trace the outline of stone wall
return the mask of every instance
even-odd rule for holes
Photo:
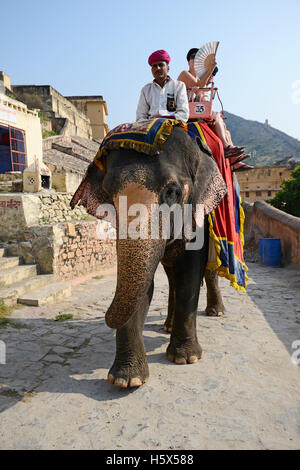
[[[97,270],[105,269],[113,266],[116,262],[115,239],[103,240],[97,236],[97,228],[102,227],[102,232],[114,231],[107,222],[98,220],[93,217],[88,216],[84,208],[78,207],[72,211],[69,205],[72,194],[58,194],[50,191],[33,194],[0,194],[0,242],[6,246],[8,254],[14,256],[21,256],[26,264],[37,264],[40,273],[49,274],[54,273],[57,279],[70,279]],[[82,220],[87,218],[91,220]]]
[[[47,165],[51,172],[52,176],[52,188],[60,192],[65,192],[74,193],[80,184],[85,173],[78,173],[73,171],[73,172],[60,166],[54,165],[47,162]]]
[[[36,225],[53,225],[60,223],[90,219],[97,220],[88,214],[85,209],[79,206],[72,210],[70,206],[70,201],[73,195],[69,193],[56,193],[53,191],[41,191],[40,193],[28,194],[20,193],[0,194],[0,241],[13,241],[23,240],[24,231],[29,227]]]
[[[107,108],[106,103],[101,95],[95,96],[71,96],[65,97],[71,102],[75,105],[78,110],[86,115],[89,119],[91,123],[92,130],[92,134],[94,139],[103,139],[109,131],[108,126],[106,122]]]
[[[293,263],[300,264],[300,218],[287,214],[275,208],[264,202],[258,201],[253,204],[243,203],[246,218],[245,225],[245,246],[254,242],[257,247],[259,238],[281,238],[282,254],[282,260],[284,264]]]
[[[36,195],[20,193],[12,193],[10,194],[0,194],[0,241],[23,241],[24,233],[28,227],[37,224],[39,220],[40,208],[41,203],[39,199]]]
[[[116,263],[116,255],[115,240],[102,240],[97,237],[97,227],[98,223],[108,225],[107,222],[96,221],[92,221],[28,227],[24,232],[22,240],[16,240],[12,243],[6,245],[8,255],[16,256],[22,256],[24,260],[25,264],[37,264],[39,273],[46,274],[54,274],[56,279],[71,279],[92,272],[113,267]]]
[[[63,232],[62,237],[62,242],[59,247],[57,258],[55,260],[55,272],[57,279],[70,279],[94,271],[113,267],[116,263],[116,253],[115,240],[110,240],[104,241],[97,238],[96,230],[98,221],[85,222],[70,224],[65,224],[62,228]]]
[[[22,192],[23,190],[23,177],[22,172],[16,171],[14,172],[8,172],[1,174],[0,175],[0,193],[17,192]]]
[[[87,212],[83,206],[77,206],[73,211],[69,205],[73,194],[67,193],[49,193],[48,195],[40,194],[39,197],[41,204],[40,206],[39,223],[43,225],[46,224],[52,225],[57,223],[68,222],[78,220],[85,220],[92,217],[87,214]]]

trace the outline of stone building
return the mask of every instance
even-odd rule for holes
[[[71,192],[75,190],[79,183],[88,164],[96,153],[100,143],[108,131],[108,127],[106,123],[107,106],[101,95],[93,96],[84,96],[64,97],[50,85],[15,85],[11,86],[9,76],[1,71],[0,81],[0,192],[12,192],[16,191],[37,192],[44,188],[51,189],[52,186],[56,191]]]
[[[88,139],[103,139],[108,131],[108,126],[106,122],[107,110],[107,105],[102,95],[92,96],[78,96],[64,97],[50,85],[43,85],[39,86],[33,85],[14,85],[12,88],[14,93],[25,103],[30,107],[39,109],[43,128],[48,129],[48,131],[65,136],[76,136]]]
[[[99,147],[99,143],[94,141],[76,136],[54,136],[43,140],[43,160],[52,173],[52,187],[59,192],[74,193],[80,183],[89,164],[93,159]]]
[[[0,269],[0,302],[9,305],[20,303],[35,306],[48,304],[64,298],[71,294],[71,285],[62,281],[92,272],[112,267],[116,261],[115,248],[115,239],[108,237],[99,237],[98,226],[101,225],[100,233],[108,234],[111,229],[107,223],[98,220],[88,215],[83,207],[70,208],[70,201],[86,170],[98,150],[100,141],[108,130],[105,121],[107,109],[102,97],[77,97],[78,107],[50,86],[15,86],[11,87],[9,77],[1,71],[0,76]]]
[[[277,192],[281,189],[281,183],[285,180],[290,177],[292,169],[285,166],[276,166],[272,167],[259,167],[246,171],[236,173],[240,187],[240,191],[242,200],[251,203],[258,201],[264,201],[273,198]]]
[[[37,110],[28,109],[27,105],[17,99],[11,87],[9,76],[3,72],[0,72],[0,174],[11,172],[23,172],[26,167],[37,161],[42,163],[42,139],[40,121]]]
[[[75,105],[77,109],[83,113],[90,119],[92,130],[92,135],[93,139],[103,139],[108,132],[108,126],[106,122],[106,117],[108,113],[106,103],[101,95],[97,96],[68,96],[66,97],[69,101]]]
[[[52,130],[57,134],[68,136],[72,135],[89,139],[92,139],[92,129],[90,121],[87,115],[78,110],[73,104],[50,85],[43,85],[39,86],[35,85],[14,85],[12,88],[13,92],[24,102],[30,107],[39,109],[42,119],[48,119],[51,123]]]

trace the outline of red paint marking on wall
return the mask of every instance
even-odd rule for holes
[[[16,201],[12,199],[8,200],[0,201],[0,208],[19,208],[21,205],[21,201]]]

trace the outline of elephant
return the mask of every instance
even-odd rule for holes
[[[120,208],[120,196],[126,196],[129,203],[139,203],[148,208],[153,204],[171,206],[176,203],[181,207],[188,203],[192,209],[192,230],[202,225],[197,214],[198,208],[204,208],[204,218],[202,219],[203,245],[195,250],[186,250],[186,244],[192,240],[186,237],[174,238],[174,221],[168,238],[159,237],[138,239],[120,237],[120,224],[117,222],[117,238],[116,242],[118,263],[116,292],[106,315],[106,322],[109,327],[116,329],[116,355],[107,377],[109,383],[122,388],[142,386],[150,377],[142,335],[143,327],[153,294],[155,270],[161,262],[168,278],[169,286],[168,314],[163,330],[170,332],[170,342],[167,348],[167,359],[178,364],[193,364],[201,358],[202,350],[197,338],[196,323],[198,301],[208,255],[208,225],[207,216],[221,201],[227,192],[227,188],[208,147],[198,138],[192,139],[182,128],[174,127],[158,155],[150,156],[134,150],[119,149],[110,151],[104,158],[100,169],[94,162],[90,164],[83,180],[72,198],[71,207],[73,208],[79,203],[85,207],[90,214],[97,215],[99,207],[109,204],[115,208],[118,215]],[[208,299],[207,313],[216,313],[224,309],[222,299],[217,283],[217,274],[209,271],[206,276]]]

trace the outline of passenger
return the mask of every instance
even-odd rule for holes
[[[148,62],[150,66],[154,80],[146,85],[142,88],[136,113],[136,121],[139,122],[151,119],[157,117],[161,117],[177,119],[187,123],[189,116],[189,108],[186,87],[182,81],[174,80],[168,76],[170,58],[169,54],[163,50],[159,50],[152,53],[149,57]]]
[[[206,73],[202,78],[198,78],[194,68],[194,59],[199,49],[195,48],[191,48],[187,54],[187,59],[189,66],[189,70],[187,71],[185,70],[180,73],[178,80],[183,81],[186,85],[187,88],[198,87],[202,88],[206,87],[217,64],[215,57],[216,56],[212,56],[208,58],[208,69]]]
[[[224,155],[226,159],[228,157],[233,170],[253,168],[240,162],[250,156],[243,153],[244,148],[235,146],[232,141],[230,133],[226,127],[224,120],[224,115],[221,113],[217,113],[213,112],[212,116],[213,122],[211,126],[210,126],[214,132],[221,141],[224,149]],[[182,71],[177,79],[185,83],[187,88],[199,87],[201,88],[205,87],[213,80],[213,76],[217,73],[216,61],[215,56],[208,57],[207,72],[200,80],[197,76],[194,66],[194,59],[199,49],[195,48],[191,48],[187,54],[187,59],[189,66],[189,70]]]

